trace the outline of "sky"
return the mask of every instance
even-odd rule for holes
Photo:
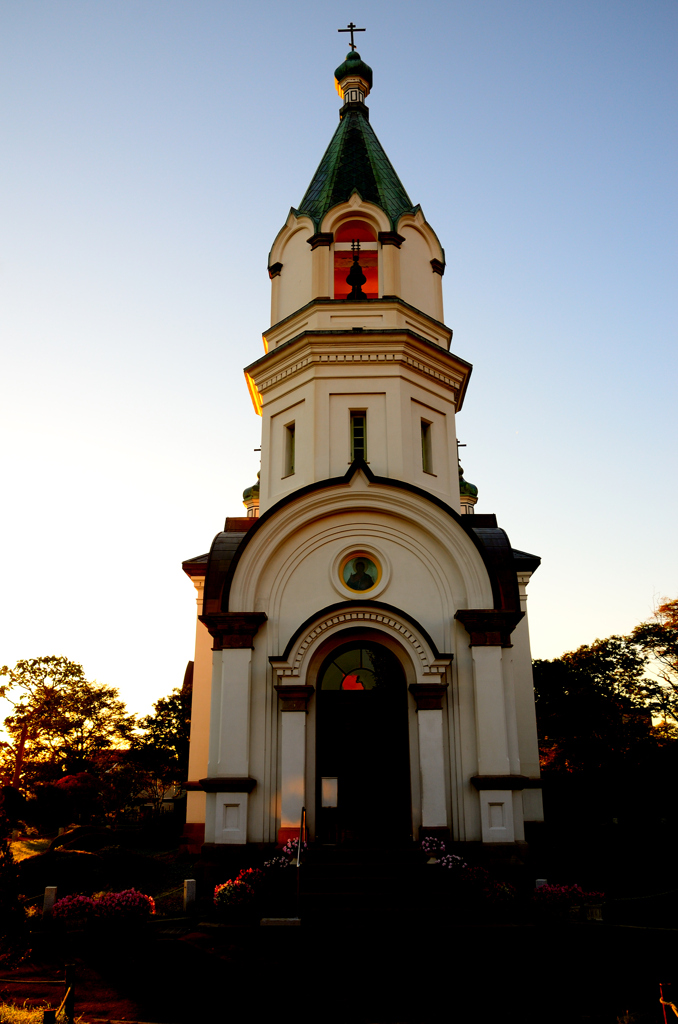
[[[49,654],[81,662],[89,678],[117,687],[133,712],[143,713],[180,683],[194,646],[195,592],[180,563],[208,550],[226,515],[242,515],[242,490],[257,478],[260,425],[246,391],[241,368],[262,354],[261,332],[269,326],[268,251],[291,206],[298,205],[338,121],[333,72],[348,49],[337,29],[352,20],[368,30],[358,37],[361,56],[375,69],[370,121],[412,199],[420,204],[446,250],[445,320],[454,331],[452,350],[475,366],[458,424],[466,478],[479,486],[478,512],[495,512],[515,547],[541,555],[542,564],[528,586],[533,655],[547,659],[648,619],[658,597],[678,595],[676,432],[676,158],[678,5],[672,0],[365,0],[351,9],[319,1],[238,3],[214,0],[1,0],[0,5],[0,306],[0,538],[0,665]]]

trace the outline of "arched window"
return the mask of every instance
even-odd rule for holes
[[[402,680],[402,669],[395,655],[380,644],[365,643],[361,644],[347,643],[336,649],[326,658],[318,677],[319,690],[365,690],[382,689]]]
[[[357,240],[360,244],[360,264],[367,281],[362,287],[366,298],[378,298],[378,243],[375,231],[367,222],[355,219],[344,222],[335,233],[334,250],[334,299],[346,299],[351,289],[346,282],[353,260],[352,243]]]

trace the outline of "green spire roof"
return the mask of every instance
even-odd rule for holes
[[[374,203],[386,212],[394,231],[401,214],[416,210],[369,123],[366,109],[362,104],[348,105],[343,110],[342,119],[296,212],[310,216],[318,230],[326,213],[337,204],[347,201],[355,190],[364,201]]]

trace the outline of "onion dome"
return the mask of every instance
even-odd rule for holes
[[[462,514],[473,514],[475,505],[478,499],[478,488],[473,484],[464,480],[463,475],[463,468],[460,463],[458,467],[459,477],[460,501]]]
[[[248,518],[253,517],[257,517],[259,513],[259,504],[260,484],[259,479],[260,475],[258,472],[257,477],[257,482],[244,490],[243,495],[243,503],[247,510],[247,514]]]
[[[343,99],[343,91],[340,84],[348,77],[356,77],[361,79],[367,84],[368,88],[366,94],[371,90],[373,82],[373,73],[371,68],[361,59],[360,54],[356,51],[352,51],[347,54],[345,61],[335,70],[335,78],[338,90]]]

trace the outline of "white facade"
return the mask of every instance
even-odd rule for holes
[[[395,761],[373,762],[364,739],[332,755],[348,781],[356,764],[364,776],[364,788],[329,778],[329,791],[338,785],[340,823],[343,791],[357,825],[339,826],[336,842],[349,835],[356,842],[372,814],[389,830],[388,811],[408,789],[401,767],[409,764],[408,823],[398,825],[416,839],[423,830],[448,834],[455,840],[509,843],[524,841],[524,822],[541,820],[538,752],[524,588],[539,559],[513,550],[491,515],[461,515],[455,420],[470,377],[470,364],[449,352],[452,333],[443,322],[442,287],[445,254],[418,206],[407,209],[396,218],[355,191],[316,219],[293,209],[268,258],[272,284],[272,326],[264,335],[266,354],[245,369],[256,410],[263,416],[259,519],[230,519],[206,556],[183,565],[199,589],[190,768],[189,836],[214,844],[275,843],[298,833],[302,807],[306,807],[311,840],[325,828],[320,785],[332,736],[350,736],[330,717],[343,700],[359,718],[362,698],[325,696],[334,652],[365,650],[390,668],[345,675],[338,690],[398,687],[391,719],[405,738]],[[363,234],[362,260],[372,269],[369,298],[335,297],[350,252],[339,238],[352,231]],[[364,102],[346,99],[344,116],[365,117]],[[374,748],[393,751],[375,719]]]

